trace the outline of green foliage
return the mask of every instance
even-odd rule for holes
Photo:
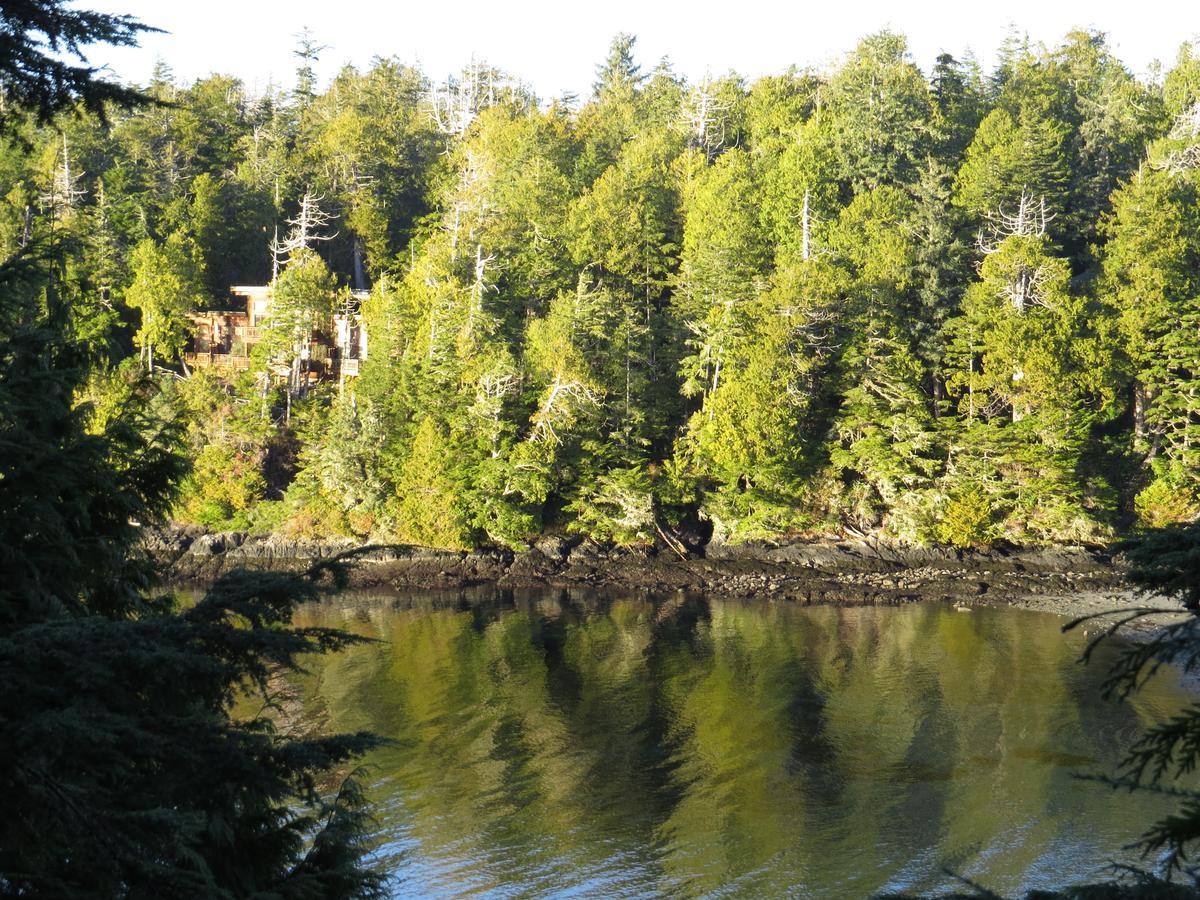
[[[261,241],[270,221],[267,197],[249,185],[203,172],[192,181],[187,206],[180,209],[181,226],[191,233],[203,259],[202,270],[206,276],[206,292],[211,297],[220,297],[231,285],[253,283],[263,280],[265,260]]]
[[[463,486],[457,479],[451,462],[452,450],[446,432],[429,416],[418,427],[409,453],[396,480],[397,499],[395,508],[396,534],[403,540],[427,546],[457,549],[470,544],[470,525],[461,506]]]
[[[933,526],[933,535],[940,542],[963,548],[975,547],[989,543],[996,536],[994,511],[991,498],[979,485],[968,484],[964,486],[944,504],[937,522]]]
[[[1051,255],[1046,237],[1011,235],[985,258],[980,271],[980,280],[971,286],[964,299],[962,320],[954,324],[957,331],[973,335],[972,342],[983,348],[978,365],[952,376],[952,384],[968,388],[968,402],[982,403],[982,414],[989,419],[1006,412],[1016,421],[1032,412],[1072,400],[1072,376],[1078,365],[1074,357],[1080,325],[1080,303],[1069,290],[1070,273],[1067,262]]]
[[[271,672],[297,668],[300,655],[337,650],[358,640],[335,630],[286,628],[296,602],[314,592],[303,578],[235,575],[222,580],[191,610],[144,615],[134,619],[56,618],[0,636],[0,668],[9,687],[0,703],[7,726],[0,747],[8,809],[20,813],[4,823],[0,866],[7,888],[34,896],[84,897],[122,893],[216,895],[246,891],[352,897],[379,896],[381,879],[358,862],[365,852],[363,801],[352,781],[330,783],[327,776],[376,743],[367,734],[286,739],[265,717],[233,722],[231,704],[247,684],[266,702]]]
[[[956,181],[956,202],[980,217],[1014,212],[1023,192],[1046,202],[1051,215],[1060,214],[1066,205],[1069,174],[1069,150],[1070,124],[1054,118],[1048,118],[1031,111],[1019,110],[1015,113],[1003,106],[992,110],[981,123],[967,151]]]
[[[1152,529],[1193,521],[1200,517],[1200,497],[1194,485],[1195,478],[1178,466],[1158,466],[1160,474],[1134,497],[1134,506],[1139,526]]]
[[[581,266],[596,266],[641,293],[656,296],[665,285],[678,244],[678,223],[675,214],[679,200],[671,164],[682,150],[682,142],[670,132],[643,136],[624,147],[618,162],[608,169],[575,204],[569,219],[573,260]]]
[[[1163,98],[1167,113],[1172,116],[1178,116],[1192,108],[1200,99],[1200,58],[1195,42],[1187,41],[1180,46],[1175,65],[1166,75],[1163,86]]]
[[[25,326],[4,331],[0,346],[0,420],[4,451],[0,458],[0,490],[7,513],[0,528],[0,559],[7,574],[0,592],[0,627],[9,628],[43,621],[52,616],[90,612],[118,614],[139,606],[138,598],[150,575],[145,566],[126,551],[136,536],[137,521],[165,514],[171,496],[166,487],[181,474],[182,462],[174,453],[174,431],[157,423],[145,408],[150,388],[143,384],[130,392],[120,408],[88,428],[91,409],[74,404],[75,381],[86,371],[87,362],[81,347],[45,329]],[[12,275],[11,262],[3,274]]]
[[[417,220],[429,210],[425,196],[426,180],[441,148],[423,100],[428,90],[424,75],[394,59],[377,59],[366,73],[344,68],[326,93],[309,99],[304,124],[305,140],[297,142],[296,152],[303,157],[300,167],[313,174],[316,189],[340,207],[348,234],[334,237],[331,255],[337,258],[348,254],[349,272],[359,288],[362,276],[378,277],[413,234]]]
[[[21,291],[39,291],[56,262],[24,258],[0,266],[12,313],[24,304],[28,321],[4,321],[0,333],[0,498],[6,511],[0,545],[6,576],[0,595],[0,669],[6,686],[0,708],[6,726],[0,739],[0,782],[10,814],[0,826],[0,881],[13,896],[220,895],[246,891],[377,897],[381,878],[363,866],[365,824],[361,796],[344,766],[376,742],[367,735],[285,738],[263,714],[234,720],[232,704],[249,686],[267,706],[271,674],[298,667],[299,656],[342,648],[356,639],[336,631],[287,627],[295,604],[314,595],[318,579],[337,567],[321,567],[304,577],[231,575],[213,587],[202,601],[184,613],[152,594],[152,568],[137,544],[141,525],[164,517],[185,462],[176,452],[177,427],[158,418],[152,383],[114,377],[121,393],[98,409],[73,402],[90,366],[83,346],[66,334],[56,303],[49,316],[23,301]],[[342,777],[325,781],[336,767]]]
[[[959,158],[974,134],[986,110],[985,89],[980,68],[974,60],[961,61],[946,52],[937,57],[930,79],[930,92],[935,111],[933,122],[934,133],[940,138],[939,161]]]
[[[654,539],[656,525],[654,508],[655,502],[650,476],[644,468],[633,467],[628,469],[611,469],[595,481],[582,487],[567,510],[575,515],[571,528],[600,540],[610,541],[623,546],[652,543]]]
[[[731,150],[697,175],[688,190],[683,240],[680,257],[679,287],[674,303],[682,318],[700,319],[715,307],[726,307],[752,300],[767,263],[766,254],[767,244],[759,227],[754,183],[749,155],[739,150]]]
[[[1134,449],[1151,460],[1162,452],[1178,475],[1174,480],[1179,491],[1177,513],[1189,507],[1185,497],[1198,488],[1196,441],[1200,434],[1194,397],[1200,346],[1193,323],[1200,322],[1200,280],[1196,275],[1200,256],[1194,182],[1188,176],[1154,169],[1140,173],[1113,196],[1113,214],[1106,226],[1110,236],[1104,262],[1103,294],[1114,316],[1124,352],[1121,360],[1133,381]],[[1164,505],[1170,491],[1164,483],[1141,501],[1146,521],[1172,515]]]
[[[693,414],[677,452],[699,483],[712,491],[703,501],[700,509],[713,520],[719,536],[746,536],[779,527],[786,531],[797,515],[796,504],[800,458],[794,437],[803,424],[806,407],[798,392],[804,377],[790,351],[795,338],[794,323],[784,316],[761,316],[756,327],[726,362],[725,376],[710,393],[701,409]]]
[[[192,470],[183,486],[183,499],[177,514],[182,521],[195,523],[213,530],[243,530],[249,527],[249,514],[253,506],[265,494],[266,482],[261,470],[261,461],[251,454],[241,453],[228,444],[209,444],[194,457]]]
[[[385,516],[390,486],[372,451],[384,438],[382,424],[371,403],[348,402],[343,398],[329,401],[314,397],[310,420],[298,435],[300,448],[295,479],[287,488],[285,506],[293,511],[286,529],[310,536],[332,533],[365,537],[373,533]]]
[[[203,525],[214,530],[244,530],[253,528],[257,504],[279,489],[268,480],[268,461],[280,453],[287,436],[277,431],[266,416],[262,398],[239,396],[238,388],[225,386],[209,369],[195,374],[174,389],[173,401],[186,425],[186,440],[192,465],[180,486],[180,493],[172,513],[179,520]]]
[[[0,590],[0,785],[7,813],[0,825],[0,893],[36,897],[277,895],[369,898],[382,895],[382,877],[367,868],[363,798],[346,768],[377,741],[367,734],[288,737],[265,712],[272,704],[271,677],[298,669],[301,656],[341,649],[359,640],[338,630],[289,626],[296,603],[316,596],[319,582],[339,582],[344,565],[335,559],[298,577],[231,573],[186,612],[153,593],[152,567],[140,542],[142,526],[165,518],[186,463],[177,451],[180,428],[163,411],[155,382],[110,369],[114,318],[94,313],[110,300],[89,278],[106,267],[79,260],[80,245],[58,232],[51,253],[23,239],[24,251],[0,261],[0,508],[0,561],[6,574]],[[5,5],[1,16],[4,50],[0,63],[6,132],[16,114],[44,121],[77,102],[97,113],[105,101],[139,105],[150,98],[96,78],[97,70],[70,63],[91,42],[130,44],[144,26],[126,17],[35,2]],[[159,288],[185,270],[191,251],[169,242],[141,246],[133,295],[142,308],[145,346],[172,341],[154,316],[192,299],[167,297]],[[258,713],[234,717],[234,702],[248,691],[262,704]],[[71,210],[77,195],[65,167],[61,207]],[[73,215],[52,219],[51,228],[76,226]]]
[[[781,266],[802,261],[807,235],[809,256],[822,250],[829,223],[836,218],[839,208],[840,188],[834,153],[828,133],[814,118],[798,128],[793,139],[772,153],[760,155],[756,160],[761,187],[759,193],[763,223],[770,244],[775,247],[776,263]]]
[[[211,527],[381,537],[459,549],[488,541],[518,547],[548,528],[633,546],[658,542],[662,525],[730,539],[841,532],[956,545],[1108,539],[1119,513],[1148,527],[1196,517],[1200,466],[1196,56],[1188,44],[1160,88],[1134,79],[1097,34],[1076,32],[1048,51],[1010,43],[990,79],[974,64],[942,55],[926,78],[896,33],[869,35],[833,72],[686,81],[663,63],[644,76],[630,35],[618,35],[585,102],[540,105],[496,70],[478,65],[444,90],[393,59],[342,70],[325,91],[315,81],[316,41],[304,36],[297,89],[248,98],[238,80],[218,75],[180,86],[160,67],[144,103],[81,69],[37,96],[19,76],[56,34],[69,53],[93,40],[129,42],[139,23],[36,2],[38,32],[15,6],[0,15],[17,40],[0,66],[6,98],[37,102],[25,115],[5,106],[0,164],[0,253],[56,246],[54,279],[20,279],[23,262],[1,269],[0,488],[4,501],[0,643],[6,723],[28,720],[53,738],[41,746],[22,728],[4,729],[5,795],[29,815],[6,816],[0,861],[33,860],[49,894],[107,893],[143,880],[158,894],[371,895],[380,885],[363,868],[358,796],[317,774],[370,744],[365,738],[286,740],[259,718],[236,725],[229,715],[235,684],[264,688],[268,667],[294,668],[297,654],[343,645],[345,636],[286,629],[295,583],[234,577],[186,615],[147,600],[148,571],[131,548],[136,525],[170,515]],[[147,369],[172,362],[184,345],[189,310],[222,304],[230,286],[269,280],[273,239],[292,230],[302,196],[338,220],[278,270],[253,372],[225,381],[205,370],[151,383],[109,361],[142,347]],[[351,287],[372,291],[362,310],[371,348],[358,376],[314,388],[307,357]],[[217,765],[243,776],[230,794],[198,788]],[[77,692],[42,693],[54,659]],[[88,814],[69,821],[62,797],[82,798]],[[53,117],[76,103],[108,119]],[[87,722],[73,702],[113,715]],[[138,704],[171,713],[152,722]]]
[[[841,162],[844,178],[856,191],[871,190],[887,184],[907,183],[914,177],[924,144],[928,139],[932,111],[928,82],[909,58],[906,38],[884,30],[863,40],[829,82],[829,113],[835,158]]]
[[[183,413],[193,467],[175,514],[211,526],[517,546],[549,528],[642,542],[648,521],[621,497],[680,520],[715,519],[717,538],[798,530],[868,532],[911,543],[934,540],[948,500],[979,489],[990,499],[994,537],[1015,540],[1097,539],[1136,517],[1184,516],[1198,487],[1197,304],[1195,53],[1186,45],[1161,88],[1133,77],[1098,33],[1074,31],[1048,50],[1010,40],[994,73],[944,54],[923,74],[900,34],[870,34],[830,73],[790,71],[748,84],[736,73],[689,82],[663,63],[641,66],[632,35],[616,36],[588,99],[540,104],[503,72],[478,64],[442,87],[394,58],[342,69],[327,87],[315,83],[316,40],[304,37],[298,88],[249,100],[237,79],[218,75],[180,86],[163,66],[149,91],[172,106],[112,111],[108,127],[75,118],[54,134],[14,122],[30,147],[0,152],[0,246],[52,239],[77,246],[58,286],[78,334],[95,350],[130,323],[146,360],[165,364],[181,349],[189,307],[223,304],[231,284],[264,282],[281,261],[270,254],[317,197],[329,222],[275,274],[273,305],[249,379],[164,392]],[[371,349],[358,377],[341,379],[336,400],[322,387],[322,337],[348,286],[371,291],[362,311]],[[105,382],[95,380],[88,396],[104,406]],[[1166,488],[1152,467],[1178,472]]]
[[[264,343],[275,344],[285,347],[307,340],[315,331],[322,330],[328,332],[335,302],[335,282],[325,262],[313,251],[304,249],[292,256],[273,284],[271,310]]]
[[[148,365],[152,364],[156,348],[163,361],[174,361],[185,345],[188,334],[188,321],[186,314],[203,305],[202,275],[196,245],[176,234],[160,246],[148,239],[137,246],[131,256],[132,282],[125,292],[125,303],[141,312],[141,324],[134,340],[145,352]]]

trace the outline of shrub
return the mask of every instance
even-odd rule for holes
[[[1192,521],[1200,514],[1200,508],[1195,491],[1168,475],[1154,480],[1136,496],[1134,503],[1138,524],[1146,528],[1159,528],[1164,526]]]
[[[995,511],[988,495],[978,484],[971,484],[961,489],[949,499],[933,529],[934,536],[938,541],[962,548],[972,547],[987,543],[995,537]]]

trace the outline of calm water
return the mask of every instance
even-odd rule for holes
[[[1105,659],[1081,666],[1082,635],[1061,633],[1058,617],[1012,610],[956,611],[937,605],[858,609],[800,608],[755,602],[611,600],[582,602],[559,592],[467,604],[448,598],[342,598],[301,611],[302,623],[336,625],[383,640],[318,662],[299,687],[307,724],[341,730],[370,729],[395,741],[371,757],[368,781],[378,812],[380,852],[398,896],[668,895],[856,897],[884,890],[934,891],[952,886],[945,868],[1009,894],[1100,876],[1106,860],[1137,858],[1120,849],[1164,809],[1160,803],[1073,778],[1079,772],[1110,772],[1143,726],[1177,709],[1187,698],[1173,677],[1161,677],[1129,703],[1100,700]]]

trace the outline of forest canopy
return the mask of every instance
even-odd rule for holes
[[[52,238],[75,247],[64,283],[83,334],[117,334],[127,361],[93,378],[85,393],[102,406],[142,368],[157,372],[165,410],[184,424],[193,468],[170,515],[211,528],[350,535],[451,547],[522,543],[549,529],[627,544],[803,534],[871,534],[914,543],[1102,541],[1140,527],[1192,520],[1200,511],[1200,61],[1190,43],[1161,77],[1135,77],[1098,33],[1076,31],[1050,49],[1008,39],[992,72],[946,54],[923,72],[898,33],[872,34],[832,70],[792,70],[750,82],[733,73],[689,82],[664,63],[644,71],[632,36],[618,35],[582,102],[540,101],[516,76],[477,62],[444,83],[392,58],[345,69],[322,91],[312,75],[319,45],[306,38],[294,86],[253,95],[231,75],[179,84],[164,64],[145,89],[157,104],[20,123],[22,138],[0,153],[0,253]],[[244,372],[189,368],[184,357],[196,310],[231,308],[233,285],[274,285],[274,306]],[[321,384],[307,378],[309,339],[352,305],[359,308],[368,351],[356,375]]]

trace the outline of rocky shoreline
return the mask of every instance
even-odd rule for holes
[[[366,551],[352,569],[351,587],[374,590],[456,589],[488,584],[503,588],[584,587],[660,592],[689,591],[808,604],[892,605],[923,600],[949,603],[959,607],[1007,605],[1078,615],[1141,604],[1124,579],[1122,562],[1104,549],[1075,546],[973,550],[904,547],[872,541],[800,541],[709,546],[702,557],[683,559],[667,550],[626,550],[572,537],[545,536],[524,552],[496,549],[462,552],[401,545],[379,546]],[[208,582],[235,567],[293,571],[360,545],[349,539],[314,541],[230,533],[211,534],[192,527],[170,526],[146,530],[145,545],[176,583]]]

